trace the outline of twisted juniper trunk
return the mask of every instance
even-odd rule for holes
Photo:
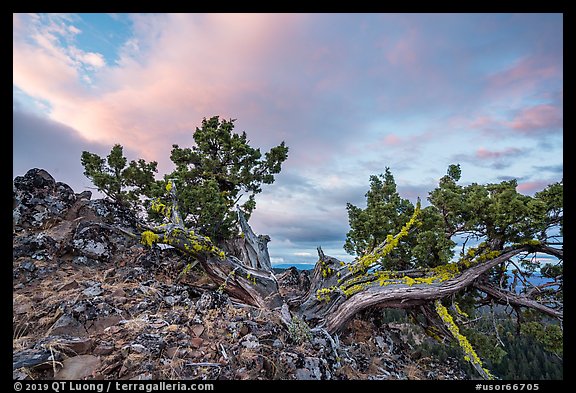
[[[256,235],[248,223],[244,214],[239,208],[238,211],[238,221],[243,235],[226,241],[221,246],[226,252],[236,256],[243,264],[253,268],[265,271],[272,272],[272,268],[267,245],[271,238],[266,235]]]
[[[186,228],[179,212],[176,194],[176,186],[170,181],[167,186],[167,190],[170,194],[172,203],[170,208],[163,207],[162,211],[169,222],[143,232],[141,235],[142,243],[150,245],[154,243],[161,243],[169,245],[198,260],[203,269],[219,287],[233,297],[249,305],[273,309],[281,307],[285,303],[279,293],[278,283],[271,269],[261,269],[253,266],[267,266],[261,253],[254,252],[248,254],[246,263],[218,248],[209,238],[196,233],[193,229]],[[250,242],[256,237],[244,219],[245,225],[249,231],[247,243],[249,247],[258,247]],[[252,256],[256,258],[257,263],[249,263]],[[267,249],[265,255],[268,256]]]
[[[373,306],[389,308],[408,308],[427,304],[435,300],[447,297],[469,286],[479,277],[493,267],[528,249],[528,245],[506,251],[494,258],[460,272],[441,271],[448,269],[412,270],[403,275],[395,274],[387,275],[366,273],[349,274],[347,266],[342,266],[335,258],[327,257],[319,251],[320,259],[317,263],[312,276],[312,287],[297,311],[307,319],[325,327],[331,334],[341,329],[345,323],[358,312]],[[539,310],[558,317],[561,313],[538,303]],[[532,304],[526,302],[521,305],[534,308]]]

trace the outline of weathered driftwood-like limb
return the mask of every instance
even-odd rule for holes
[[[559,259],[563,259],[563,248],[559,249],[551,246],[547,244],[540,244],[533,247],[535,251],[539,251],[546,254],[554,256]]]
[[[504,305],[508,304],[516,306],[531,308],[545,314],[563,321],[563,312],[549,307],[527,297],[508,292],[503,291],[489,284],[476,282],[472,285],[477,289],[487,294],[497,302]]]
[[[304,316],[320,325],[325,326],[330,333],[336,332],[356,313],[369,307],[407,308],[415,306],[425,305],[435,300],[444,298],[471,286],[480,277],[492,268],[520,253],[529,250],[557,255],[558,253],[545,246],[523,245],[505,250],[497,256],[483,261],[456,274],[451,278],[443,280],[434,280],[432,276],[429,283],[422,279],[424,270],[410,270],[400,279],[380,280],[377,275],[369,275],[361,276],[340,274],[340,284],[333,285],[333,275],[323,280],[323,286],[313,282],[312,287],[316,289],[316,297],[310,292],[301,305],[299,311]],[[563,319],[562,312],[555,310],[540,303],[521,296],[500,291],[496,292],[494,288],[483,286],[482,290],[488,293],[497,299],[505,300],[518,306],[531,308],[556,318]],[[313,273],[313,279],[319,280],[321,276],[320,272],[327,267],[339,266],[333,258],[327,257],[322,254]],[[336,271],[336,275],[344,269],[340,266]],[[349,290],[347,294],[342,288]],[[332,291],[325,291],[331,287]],[[324,290],[326,295],[321,295]]]
[[[471,285],[474,280],[493,267],[526,250],[526,247],[521,247],[504,252],[494,258],[467,269],[451,278],[441,282],[419,283],[412,283],[409,279],[384,285],[380,285],[378,278],[367,277],[365,281],[359,281],[353,275],[354,285],[361,285],[361,289],[357,292],[351,291],[348,296],[344,292],[337,289],[333,291],[324,299],[319,296],[314,300],[310,295],[301,306],[299,312],[308,319],[315,320],[320,324],[325,326],[330,334],[337,331],[356,313],[366,308],[374,306],[396,308],[405,308],[422,305],[451,295]],[[317,264],[315,271],[324,262],[320,260]],[[325,284],[322,288],[329,288]],[[344,287],[341,282],[340,287]]]
[[[248,223],[243,212],[238,207],[238,220],[242,233],[240,236],[225,241],[220,245],[227,253],[235,256],[245,265],[255,269],[271,272],[273,271],[270,260],[267,244],[270,240],[270,237],[266,235],[256,235]]]
[[[142,233],[141,238],[142,243],[149,245],[160,243],[169,245],[193,257],[199,262],[203,269],[221,289],[244,303],[258,307],[264,307],[272,309],[280,308],[284,302],[279,292],[278,283],[272,272],[244,265],[239,259],[226,253],[214,245],[209,238],[196,233],[191,229],[186,228],[180,215],[176,195],[176,187],[172,182],[168,182],[167,189],[170,193],[172,201],[170,208],[163,208],[165,216],[169,219],[169,223],[163,224]]]
[[[142,241],[147,244],[160,243],[169,245],[198,260],[203,269],[221,289],[244,303],[259,307],[277,308],[282,306],[283,300],[279,293],[278,283],[274,275],[270,272],[249,267],[233,256],[228,256],[214,245],[209,238],[200,235],[179,225],[173,223],[155,228],[155,232],[147,231],[142,234]]]
[[[272,271],[272,269],[267,244],[270,240],[270,237],[266,235],[256,235],[248,223],[244,214],[239,208],[238,210],[238,218],[241,229],[244,236],[244,249],[246,250],[247,258],[251,267],[257,269],[268,271]]]

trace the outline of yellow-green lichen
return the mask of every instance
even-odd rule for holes
[[[256,277],[252,276],[250,273],[247,273],[246,279],[247,279],[251,282],[252,282],[253,285],[256,285],[257,281],[256,283]]]
[[[173,245],[177,243],[181,243],[183,248],[188,252],[195,253],[208,253],[217,256],[223,261],[226,257],[225,253],[213,244],[209,238],[205,236],[196,236],[192,231],[186,235],[186,241],[182,242],[181,236],[181,231],[176,228],[168,238],[168,243]]]
[[[477,247],[472,247],[467,250],[466,254],[462,257],[458,263],[459,266],[464,269],[467,269],[480,263],[494,259],[500,255],[502,251],[495,250],[491,250],[486,248],[486,243],[482,243]]]
[[[140,242],[143,244],[151,247],[154,244],[159,240],[159,235],[151,231],[148,230],[141,233],[141,237]]]
[[[453,303],[455,311],[460,315],[466,318],[470,317],[469,316],[468,314],[461,310],[461,309],[458,304],[458,303],[455,302]]]
[[[346,297],[349,297],[359,292],[360,292],[369,286],[370,282],[363,282],[365,283],[361,283],[353,285],[342,291]]]
[[[336,290],[336,287],[332,286],[333,287],[326,288],[322,288],[316,291],[316,297],[318,301],[324,301],[329,302],[331,299],[330,294]]]
[[[158,199],[158,198],[153,200],[151,206],[151,210],[158,213],[164,214],[166,207],[167,206]]]
[[[438,315],[442,320],[450,332],[464,352],[464,359],[472,363],[480,368],[485,372],[488,379],[495,379],[490,372],[482,366],[482,362],[465,336],[462,335],[458,327],[449,313],[446,307],[444,307],[440,301],[436,299],[435,304],[435,308]]]
[[[501,251],[493,250],[495,251],[488,251],[483,253],[478,256],[475,260],[476,263],[480,263],[494,259],[498,257],[501,253]]]
[[[394,236],[389,234],[386,238],[386,241],[371,252],[359,258],[357,262],[349,266],[349,270],[353,273],[361,272],[365,272],[377,263],[379,260],[387,255],[396,248],[401,239],[408,235],[408,233],[411,227],[419,223],[418,217],[421,211],[420,206],[420,201],[418,201],[413,214],[409,221],[402,227],[399,233]]]
[[[172,189],[172,182],[170,181],[168,181],[165,188],[167,192],[170,192]]]
[[[195,264],[189,263],[188,262],[182,271],[181,275],[186,275],[190,272],[192,268]]]
[[[522,242],[516,243],[513,244],[514,247],[529,246],[539,246],[543,243],[542,242],[536,239],[531,239]]]
[[[459,273],[458,265],[454,264],[446,264],[430,269],[424,271],[425,276],[421,277],[399,276],[396,272],[390,271],[377,271],[373,273],[380,286],[385,286],[395,284],[404,284],[410,286],[418,284],[427,284],[440,283],[449,280]]]
[[[333,275],[334,274],[334,270],[328,266],[323,262],[322,261],[321,272],[323,278],[327,278]]]
[[[236,268],[229,273],[223,283],[219,286],[218,291],[219,293],[223,293],[229,280],[234,278],[236,273]]]

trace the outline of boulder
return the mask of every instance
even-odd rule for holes
[[[26,228],[45,228],[55,224],[64,218],[66,213],[76,200],[76,196],[73,190],[66,184],[56,181],[48,172],[43,169],[34,168],[29,170],[25,175],[16,177],[13,182],[13,226],[15,230]]]

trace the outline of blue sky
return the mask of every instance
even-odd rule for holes
[[[237,119],[236,131],[246,131],[252,144],[266,150],[284,140],[289,147],[289,157],[275,183],[264,188],[251,221],[254,231],[271,235],[270,252],[275,263],[314,263],[319,244],[328,255],[350,260],[342,248],[348,227],[345,203],[363,204],[370,176],[390,167],[403,197],[424,200],[451,163],[461,163],[463,184],[493,182],[516,178],[519,191],[530,195],[563,177],[563,16],[559,14],[13,14],[13,127],[14,177],[33,167],[42,167],[79,192],[92,185],[82,174],[80,155],[84,149],[104,156],[115,142],[122,144],[129,159],[158,160],[161,175],[173,169],[168,157],[172,144],[191,146],[193,131],[203,118],[215,115]]]

